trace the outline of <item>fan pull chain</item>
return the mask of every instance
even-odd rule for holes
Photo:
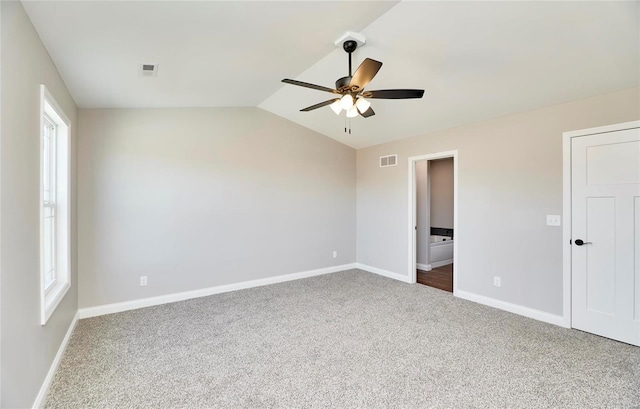
[[[345,126],[344,130],[346,134],[348,132],[349,136],[351,133],[351,118],[347,118],[345,115]]]

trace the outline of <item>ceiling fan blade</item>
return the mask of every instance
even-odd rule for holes
[[[392,89],[388,90],[381,90],[367,91],[362,94],[366,98],[391,99],[403,99],[422,98],[425,90],[413,89]]]
[[[289,84],[318,90],[332,93],[336,94],[340,94],[337,90],[317,85],[309,83],[294,80],[288,79],[283,79],[282,82]]]
[[[383,63],[372,59],[366,58],[361,64],[358,68],[353,75],[349,85],[351,87],[357,86],[357,90],[361,90],[365,88],[374,77],[380,69]]]
[[[360,113],[361,116],[365,118],[367,118],[371,116],[375,115],[375,113],[371,107],[369,107],[364,113]]]
[[[338,99],[332,99],[304,108],[300,110],[302,112],[306,112],[320,108],[331,104],[334,102],[340,100]]]

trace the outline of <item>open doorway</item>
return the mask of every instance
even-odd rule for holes
[[[457,151],[452,151],[409,158],[410,187],[409,191],[410,215],[410,272],[411,282],[422,284],[442,290],[455,293],[457,269],[456,265],[457,211]]]

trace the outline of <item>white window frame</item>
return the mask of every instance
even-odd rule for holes
[[[41,325],[45,325],[48,320],[71,287],[71,229],[70,225],[71,217],[70,183],[71,159],[70,144],[71,124],[64,112],[44,85],[41,86],[40,145],[40,282],[41,306]],[[54,239],[53,253],[55,278],[49,285],[45,287],[47,273],[44,261],[44,207],[51,207],[54,217]],[[44,151],[45,125],[48,121],[54,126],[53,145],[53,153],[54,185],[49,187],[54,193],[50,200],[45,203],[44,190]]]

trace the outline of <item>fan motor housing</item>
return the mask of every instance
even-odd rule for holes
[[[345,88],[349,88],[349,85],[352,78],[351,76],[344,76],[346,77],[339,78],[335,83],[335,85],[336,89],[341,91]]]

